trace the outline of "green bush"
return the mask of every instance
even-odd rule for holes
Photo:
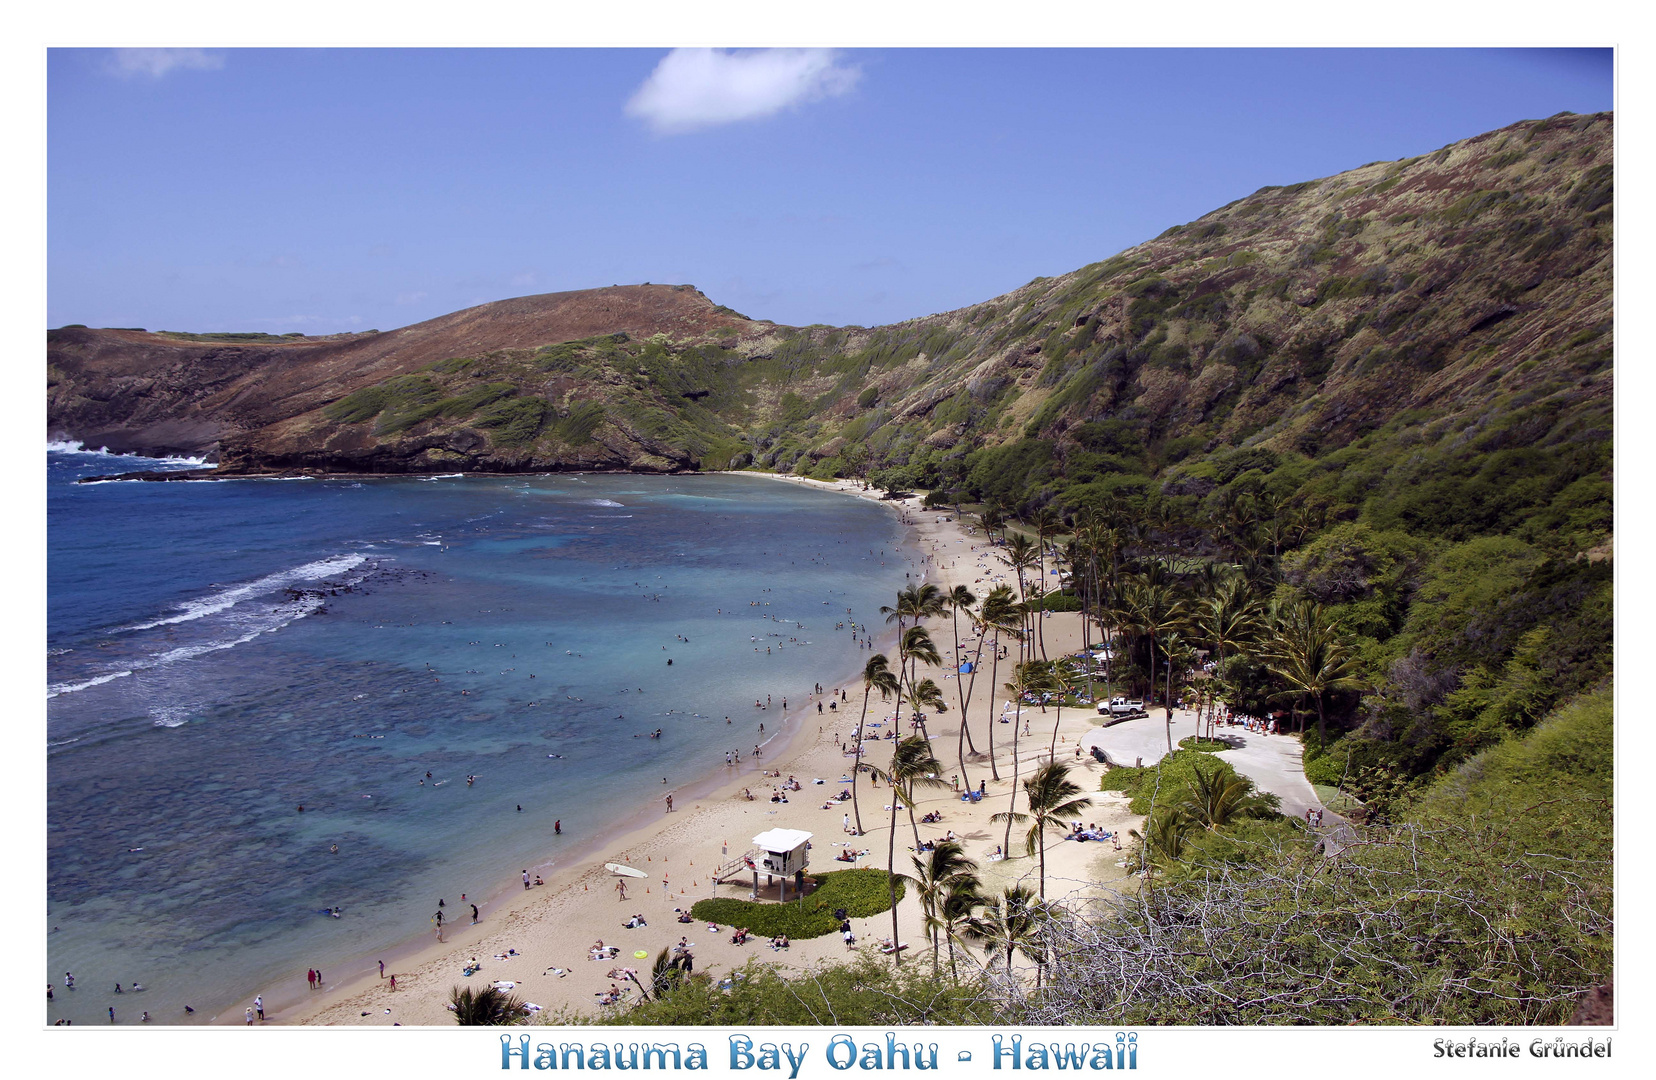
[[[843,907],[851,917],[865,918],[890,910],[889,875],[884,869],[854,868],[811,875],[819,882],[817,889],[802,899],[784,904],[757,902],[724,897],[698,901],[691,909],[692,915],[701,921],[746,928],[755,935],[770,937],[781,933],[800,940],[823,936],[837,931],[841,923],[832,913]],[[905,882],[898,880],[897,895],[900,902],[904,894]]]
[[[479,420],[479,425],[495,430],[494,441],[497,445],[520,445],[531,441],[539,432],[551,409],[544,399],[527,397],[512,399],[494,408]]]
[[[1118,767],[1109,769],[1101,780],[1101,791],[1120,791],[1131,797],[1130,812],[1136,815],[1150,814],[1153,804],[1170,805],[1183,799],[1190,791],[1197,767],[1207,770],[1217,767],[1227,774],[1235,776],[1235,770],[1226,762],[1200,750],[1181,748],[1153,765],[1142,767]],[[1254,787],[1249,780],[1250,791]]]
[[[1211,739],[1195,736],[1189,736],[1179,741],[1178,745],[1181,749],[1200,751],[1210,753],[1222,752],[1233,748],[1230,744],[1218,739]]]

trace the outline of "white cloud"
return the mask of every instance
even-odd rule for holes
[[[777,49],[734,51],[707,49],[675,49],[664,58],[624,107],[627,114],[644,120],[660,133],[681,133],[718,125],[770,116],[790,107],[846,93],[857,83],[861,69],[841,63],[833,49]]]
[[[145,76],[159,78],[175,70],[218,70],[224,66],[223,55],[194,48],[119,48],[112,50],[109,67],[115,74],[125,77]]]

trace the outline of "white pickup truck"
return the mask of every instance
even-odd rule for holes
[[[1097,706],[1097,711],[1101,714],[1108,715],[1116,719],[1133,719],[1145,717],[1149,715],[1142,700],[1130,700],[1123,697],[1115,697],[1106,702],[1100,702]]]

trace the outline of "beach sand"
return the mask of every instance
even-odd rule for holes
[[[514,883],[482,904],[481,922],[468,926],[469,908],[456,905],[442,945],[431,939],[386,956],[385,973],[328,970],[325,990],[298,992],[297,1003],[270,1013],[271,1022],[322,1025],[453,1025],[447,1005],[452,987],[511,981],[518,997],[551,1012],[566,1004],[582,1014],[600,1014],[596,995],[618,982],[606,973],[619,966],[635,967],[644,981],[657,951],[688,937],[698,972],[724,973],[754,958],[800,971],[850,952],[836,934],[794,943],[782,952],[756,936],[740,947],[730,942],[732,927],[676,922],[675,910],[712,896],[748,897],[752,875],[716,887],[710,877],[721,864],[750,850],[752,836],[777,827],[813,833],[809,870],[819,873],[853,866],[833,859],[847,841],[871,853],[854,865],[885,868],[890,789],[858,783],[864,836],[852,838],[841,827],[852,803],[829,802],[843,788],[853,759],[838,744],[855,730],[861,707],[860,673],[823,672],[822,686],[848,695],[837,711],[817,714],[817,695],[788,717],[785,734],[767,744],[761,761],[748,757],[699,786],[673,788],[673,812],[659,800],[619,825],[619,834],[585,844],[567,836],[544,886],[525,889],[514,882],[521,867],[501,867]],[[981,866],[986,892],[1021,882],[1035,888],[1038,859],[1024,855],[1024,828],[1014,827],[1009,859],[990,862],[989,855],[1005,840],[1005,826],[990,824],[990,815],[1008,809],[1013,723],[996,723],[994,739],[1000,780],[991,779],[988,759],[966,762],[970,780],[985,780],[986,798],[973,805],[946,788],[918,795],[915,817],[937,809],[943,820],[920,826],[921,837],[935,840],[951,829]],[[910,546],[930,557],[925,579],[947,589],[963,583],[981,598],[1000,579],[1016,588],[1016,575],[980,533],[948,511],[923,510],[917,498],[893,505],[911,529]],[[1066,842],[1053,835],[1047,842],[1047,896],[1093,895],[1123,887],[1128,877],[1112,844]],[[1084,819],[1116,834],[1140,825],[1121,797],[1097,792],[1103,766],[1076,751],[1079,737],[1097,727],[1092,709],[1069,709],[1062,712],[1057,755],[1073,765],[1072,777],[1094,800]],[[949,619],[927,623],[946,665],[920,672],[942,685],[949,711],[927,719],[944,780],[955,775],[959,712],[950,656],[955,644]],[[1047,751],[1057,714],[1025,706],[1030,735],[1020,738],[1020,775],[1026,777]],[[911,888],[897,911],[906,962],[931,963],[918,900]],[[1043,618],[1047,656],[1073,655],[1083,644],[1079,614],[1054,614]],[[891,931],[891,912],[852,921],[859,952],[872,951]],[[987,744],[990,710],[985,706],[990,670],[985,666],[971,705],[971,733],[981,752]],[[897,870],[908,874],[914,837],[906,813],[898,812]],[[825,483],[792,477],[776,479],[876,499],[852,482]],[[636,867],[648,876],[628,879],[623,901],[606,861]],[[772,787],[792,776],[803,786],[785,804],[769,802]],[[621,949],[616,960],[589,961],[588,947],[599,940]],[[871,743],[863,760],[884,768],[893,742]],[[875,695],[868,708],[870,721],[891,715]],[[896,663],[891,633],[879,640],[876,645]],[[996,692],[992,715],[1002,716],[1009,695]],[[1016,649],[996,674],[1004,684],[1016,659]],[[622,925],[636,913],[649,925],[629,930]],[[468,978],[461,971],[474,956],[482,967]],[[245,1002],[222,1013],[236,1021]],[[294,997],[265,991],[266,1002]],[[760,774],[779,770],[781,781]]]

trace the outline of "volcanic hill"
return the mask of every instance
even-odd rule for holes
[[[1525,121],[1406,160],[1373,163],[1329,178],[1263,189],[1109,259],[963,309],[876,328],[788,327],[738,316],[685,284],[623,286],[498,301],[393,331],[316,338],[166,333],[69,327],[48,332],[49,433],[116,450],[216,455],[221,473],[629,470],[654,471],[755,466],[830,475],[870,475],[1011,502],[1059,499],[1069,505],[1142,489],[1150,477],[1170,493],[1202,494],[1228,470],[1325,455],[1374,436],[1435,444],[1500,429],[1503,444],[1569,453],[1608,442],[1611,404],[1612,114]],[[1582,458],[1577,475],[1606,471]]]

